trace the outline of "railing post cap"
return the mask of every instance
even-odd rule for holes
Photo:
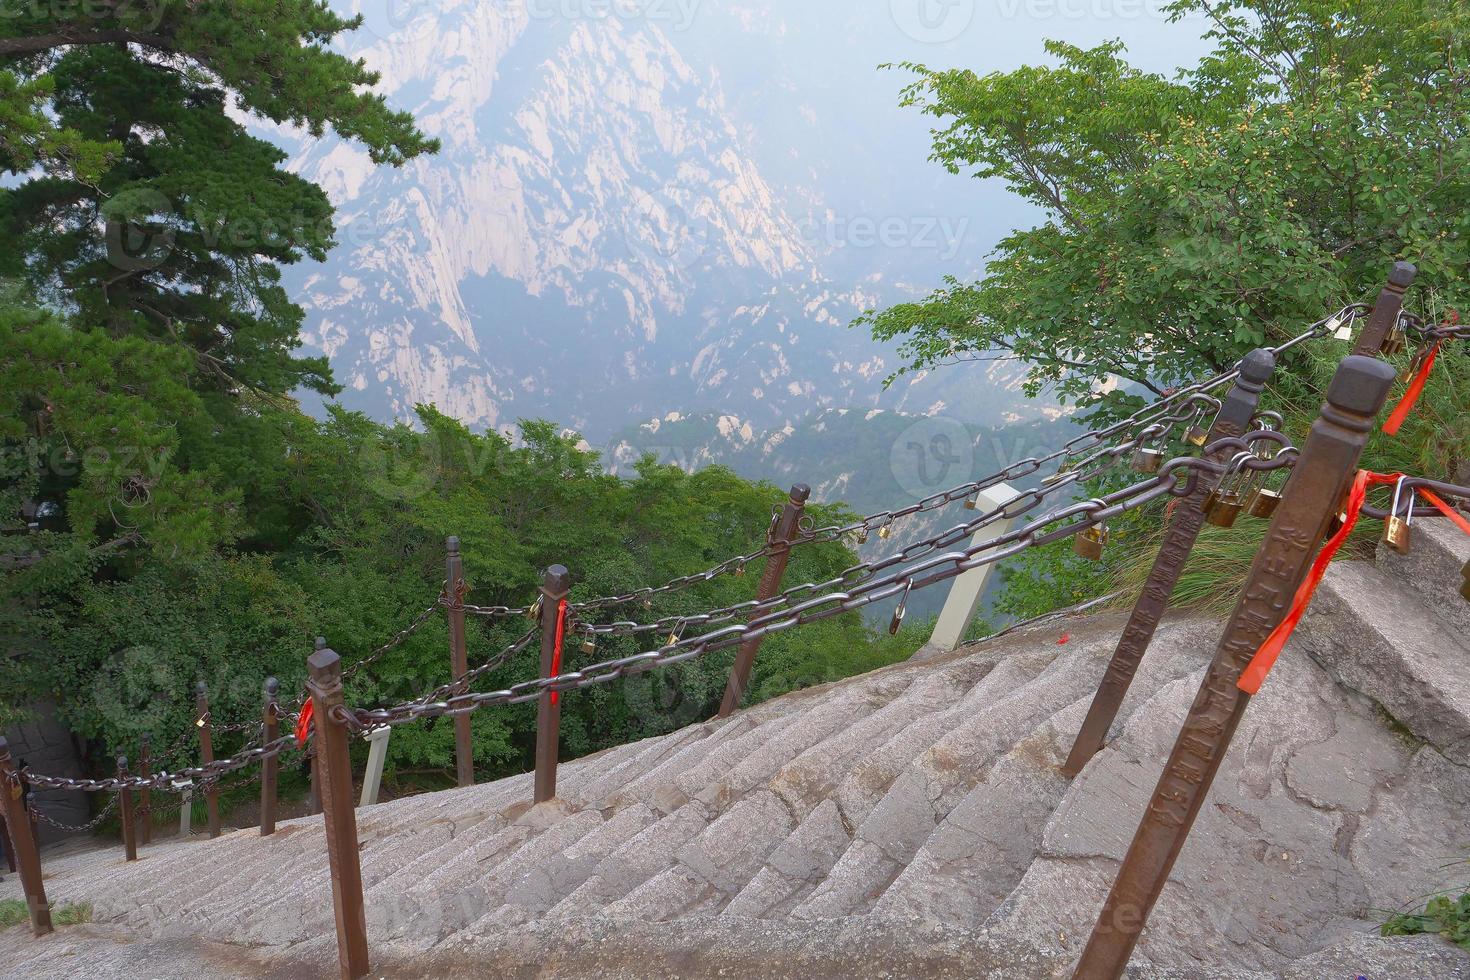
[[[118,755],[116,758],[117,767],[121,770],[127,769],[128,765],[128,758],[124,755]]]
[[[1274,353],[1264,348],[1258,348],[1247,353],[1240,362],[1241,377],[1252,383],[1262,385],[1268,381],[1275,370],[1276,360]]]
[[[201,697],[207,695],[207,686],[205,681],[201,679],[197,681],[195,690],[197,695]]]
[[[279,680],[274,676],[266,678],[263,687],[266,694],[273,696],[277,694],[279,690]]]
[[[0,734],[0,756],[8,756],[10,749],[8,739],[2,734]]]
[[[151,733],[144,733],[140,735],[140,744],[145,747],[151,746]]]
[[[316,636],[314,643],[314,650],[322,650],[327,648],[327,639],[323,636]]]
[[[315,650],[308,659],[307,663],[313,677],[340,665],[340,657],[332,650],[323,646]]]
[[[457,555],[460,550],[460,540],[458,536],[451,535],[446,538],[446,550],[452,555]]]
[[[1394,366],[1380,359],[1363,355],[1349,355],[1342,362],[1327,391],[1327,401],[1337,408],[1366,416],[1375,416],[1382,407],[1397,376],[1397,371]]]
[[[543,581],[543,590],[549,594],[558,597],[569,591],[570,583],[570,572],[565,566],[558,564],[553,564],[546,569]]]
[[[809,485],[799,483],[792,486],[790,493],[790,497],[794,502],[803,503],[807,501],[811,492]]]
[[[1397,261],[1394,265],[1389,277],[1389,281],[1392,285],[1402,288],[1406,288],[1413,283],[1417,274],[1417,268],[1413,263],[1405,261]]]

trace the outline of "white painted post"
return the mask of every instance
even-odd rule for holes
[[[182,784],[181,794],[182,802],[180,809],[180,838],[186,840],[190,835],[191,814],[192,808],[191,804],[193,791],[192,782],[188,784]]]
[[[383,725],[369,732],[365,736],[370,746],[359,806],[364,807],[377,804],[388,744],[392,731],[391,726]]]
[[[994,564],[988,564],[967,571],[955,578],[926,650],[931,653],[948,653],[959,646],[979,608],[986,584],[994,568]],[[1020,494],[1007,484],[1001,483],[979,493],[976,511],[982,513],[992,511],[1007,504]],[[971,540],[971,547],[979,545],[1005,534],[1015,522],[1013,518],[1003,517],[977,530]]]

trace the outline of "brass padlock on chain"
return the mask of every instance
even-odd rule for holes
[[[544,594],[538,594],[537,598],[527,609],[527,618],[534,622],[539,620],[543,605]]]
[[[889,626],[889,635],[897,635],[906,613],[906,605],[910,590],[912,589],[913,582],[911,578],[906,582],[905,587],[899,602],[892,615]]]
[[[1271,519],[1283,498],[1283,493],[1264,487],[1257,487],[1247,499],[1245,505],[1245,511],[1250,517],[1261,519]]]
[[[1239,492],[1231,490],[1222,491],[1218,488],[1209,495],[1204,506],[1205,517],[1207,522],[1214,526],[1228,529],[1233,527],[1244,508],[1244,499]]]
[[[1105,525],[1095,525],[1087,528],[1074,537],[1074,552],[1081,557],[1094,561],[1098,561],[1102,559],[1105,547],[1109,540],[1110,533]]]
[[[1407,347],[1407,335],[1401,321],[1396,323],[1385,339],[1381,351],[1385,355],[1391,356],[1401,354]]]
[[[1249,478],[1242,475],[1242,467],[1246,459],[1254,458],[1254,452],[1240,452],[1227,465],[1214,490],[1208,496],[1203,508],[1206,521],[1215,526],[1228,529],[1234,526],[1245,505],[1245,482]]]
[[[1071,472],[1072,466],[1069,462],[1063,462],[1054,473],[1042,479],[1041,482],[1043,486],[1051,486],[1061,481]]]
[[[1389,514],[1385,522],[1383,540],[1393,551],[1406,556],[1412,551],[1412,523],[1414,502],[1411,496],[1408,508],[1408,512],[1404,518],[1399,516],[1401,498],[1405,478],[1401,478],[1396,484]]]
[[[892,533],[892,525],[891,523],[883,525],[879,530],[878,533],[880,539],[886,540],[890,538]]]
[[[1188,443],[1197,447],[1203,447],[1208,442],[1208,431],[1196,422],[1190,426],[1186,432],[1185,438]]]
[[[1259,485],[1246,496],[1244,512],[1254,518],[1270,520],[1283,498],[1283,493],[1272,489],[1264,485]],[[1279,447],[1267,440],[1258,440],[1254,451],[1257,458],[1264,460],[1274,459],[1279,452]],[[1259,413],[1263,420],[1260,428],[1264,431],[1280,431],[1264,423],[1264,417],[1271,416],[1281,420],[1278,412]]]
[[[1164,451],[1153,447],[1138,447],[1133,455],[1132,466],[1135,471],[1146,474],[1154,474],[1160,472],[1165,461],[1166,455]]]
[[[580,647],[582,653],[589,655],[594,654],[597,648],[596,641],[589,635],[582,643]]]

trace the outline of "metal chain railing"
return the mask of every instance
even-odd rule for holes
[[[1240,374],[1238,366],[1206,380],[1173,391],[1130,416],[1104,428],[1084,433],[1047,455],[1020,460],[1001,471],[935,494],[895,511],[880,511],[847,524],[818,528],[804,527],[790,547],[834,541],[848,535],[862,536],[891,526],[895,521],[917,513],[936,510],[996,486],[1037,473],[1050,463],[1083,454],[1125,431],[1141,431],[1171,418],[1177,422],[1193,416],[1173,416],[1167,410],[1176,405],[1199,404],[1202,412],[1219,403],[1206,394],[1234,381]],[[645,587],[618,594],[573,603],[569,608],[575,613],[640,602],[648,606],[655,597],[739,571],[785,545],[768,544],[752,553],[729,558],[704,571],[679,577],[658,586]],[[1350,329],[1357,319],[1371,309],[1365,304],[1351,304],[1312,324],[1307,330],[1269,350],[1278,356],[1308,341]],[[1049,485],[1047,493],[1055,493],[1079,480],[1069,475]],[[671,616],[652,628],[663,629],[679,618]],[[1094,457],[1090,456],[1077,460],[1073,468],[1084,466]]]
[[[1003,504],[937,535],[911,544],[891,555],[849,568],[832,582],[852,583],[862,569],[874,574],[892,566],[916,560],[936,549],[966,539],[976,531],[1001,519],[1015,519],[1037,508],[1061,486],[1070,485],[1093,472],[1082,469],[1071,472],[1051,486],[1025,491]],[[769,600],[752,599],[698,614],[685,614],[665,617],[650,623],[618,622],[607,624],[577,623],[579,633],[590,637],[635,635],[667,632],[675,635],[690,627],[702,627],[730,621],[745,615],[766,612],[778,605],[782,596],[812,590],[815,586],[801,585]],[[1221,447],[1269,442],[1283,446],[1282,453],[1295,453],[1286,436],[1273,430],[1253,430],[1244,440],[1221,440],[1217,445]],[[1146,434],[1136,439],[1092,454],[1088,459],[1107,458],[1107,469],[1153,437]],[[834,539],[851,532],[855,524],[818,530],[817,534],[831,533]],[[994,483],[1007,482],[997,477]],[[906,508],[904,514],[917,512]],[[1191,417],[1186,411],[1180,418]]]
[[[423,719],[467,714],[482,707],[530,701],[546,692],[579,689],[688,660],[756,638],[859,609],[867,605],[952,578],[968,570],[1074,535],[1165,496],[1184,496],[1191,492],[1200,471],[1219,474],[1226,466],[1203,458],[1183,457],[1168,462],[1156,476],[1102,497],[1076,503],[1040,521],[961,550],[943,553],[916,566],[878,577],[879,568],[919,557],[969,538],[964,525],[916,544],[908,560],[896,555],[882,562],[860,565],[825,583],[806,583],[753,606],[754,618],[696,637],[678,640],[659,649],[595,664],[577,671],[523,682],[499,691],[461,694],[438,702],[411,702],[391,708],[367,710],[339,706],[332,717],[357,732],[381,725],[400,725]],[[1266,471],[1292,466],[1297,454],[1289,447],[1268,460],[1252,455],[1239,465],[1243,470]],[[1280,434],[1263,430],[1242,439],[1223,439],[1210,447],[1212,451],[1234,448],[1249,450],[1253,437],[1281,440]],[[815,592],[817,596],[797,603],[799,596]],[[1189,477],[1181,484],[1179,474]]]
[[[22,781],[35,788],[90,792],[115,792],[122,789],[176,791],[175,783],[181,780],[210,781],[265,757],[274,756],[291,747],[295,741],[295,735],[284,735],[264,745],[247,748],[227,758],[213,761],[204,766],[186,768],[175,771],[161,771],[149,776],[112,777],[97,779],[79,779],[38,774],[28,767],[15,773],[14,783]]]
[[[120,797],[115,796],[91,820],[83,824],[69,824],[53,818],[38,806],[32,806],[30,810],[40,822],[67,833],[84,833],[93,831],[105,821],[119,805]]]

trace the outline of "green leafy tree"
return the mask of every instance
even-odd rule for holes
[[[1196,66],[1171,80],[1130,66],[1117,42],[1086,50],[1054,41],[1046,46],[1054,63],[991,74],[904,64],[917,78],[903,90],[903,102],[935,118],[932,159],[953,172],[998,179],[1039,208],[1044,221],[1003,239],[978,283],[949,278],[926,299],[869,313],[859,321],[881,339],[901,338],[912,368],[1000,355],[1027,362],[1029,392],[1053,387],[1063,399],[1113,415],[1137,406],[1139,397],[1224,369],[1255,346],[1290,338],[1333,306],[1374,295],[1393,259],[1412,258],[1432,285],[1431,315],[1466,301],[1463,275],[1470,257],[1470,150],[1465,113],[1467,11],[1460,3],[1180,0],[1168,9],[1176,17],[1203,12],[1216,48]]]

